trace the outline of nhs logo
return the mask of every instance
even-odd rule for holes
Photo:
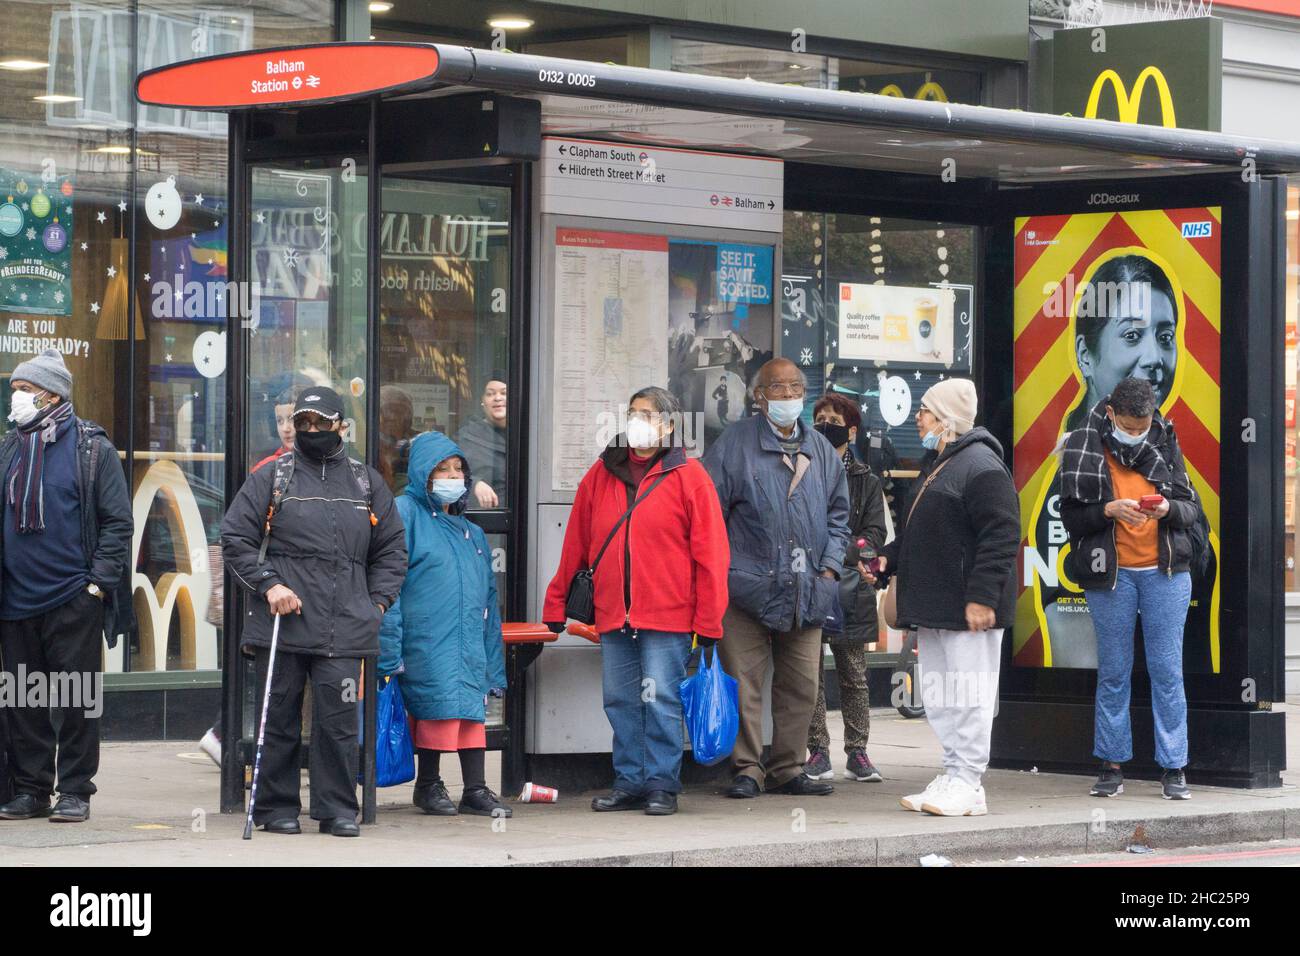
[[[1206,238],[1212,235],[1212,221],[1201,221],[1199,222],[1186,222],[1182,224],[1181,231],[1182,238]]]

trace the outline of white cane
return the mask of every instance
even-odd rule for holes
[[[262,757],[266,725],[278,639],[278,632],[280,624],[280,614],[276,613],[274,619],[264,694],[261,711],[261,715],[246,822],[242,838],[250,841],[252,836],[254,807],[256,803],[260,764]]]

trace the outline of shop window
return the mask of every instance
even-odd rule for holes
[[[927,68],[919,65],[882,62],[720,43],[676,37],[672,41],[672,69],[684,72],[745,79],[814,88],[852,91],[943,102],[979,103],[981,93],[980,74],[972,71]]]
[[[110,326],[115,336],[134,339],[135,381],[131,388],[105,389],[105,395],[133,395],[133,488],[138,543],[134,563],[135,607],[140,632],[109,668],[136,671],[217,669],[223,620],[219,534],[225,507],[226,408],[231,398],[224,369],[227,326],[260,323],[264,298],[250,286],[237,288],[229,283],[226,119],[224,115],[140,107],[137,115],[135,272],[128,278],[123,254],[118,280],[108,280],[107,302],[126,301],[129,289],[135,316],[134,331],[129,333],[124,311]],[[332,40],[332,5],[322,0],[300,3],[291,16],[268,3],[197,8],[187,3],[143,1],[137,10],[136,55],[140,70],[208,54],[295,42]],[[73,56],[87,74],[84,85],[103,84],[94,74],[109,60],[93,39],[111,27],[94,19],[99,8],[86,8],[88,20],[66,35],[83,37]],[[253,442],[253,451],[266,455],[276,433],[273,424]],[[312,223],[313,205],[302,215]]]

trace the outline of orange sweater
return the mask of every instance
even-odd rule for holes
[[[1144,568],[1158,566],[1158,519],[1149,518],[1139,527],[1135,527],[1120,519],[1115,519],[1115,539],[1119,568]],[[1138,500],[1143,496],[1157,493],[1156,487],[1142,475],[1122,465],[1107,450],[1106,458],[1110,473],[1115,498]]]

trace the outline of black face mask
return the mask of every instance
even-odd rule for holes
[[[318,431],[316,432],[298,432],[295,437],[296,446],[306,455],[311,458],[321,460],[335,453],[341,445],[341,435],[335,431]]]
[[[814,425],[815,430],[822,434],[832,445],[837,448],[847,443],[849,439],[849,426],[827,422],[819,422]]]

